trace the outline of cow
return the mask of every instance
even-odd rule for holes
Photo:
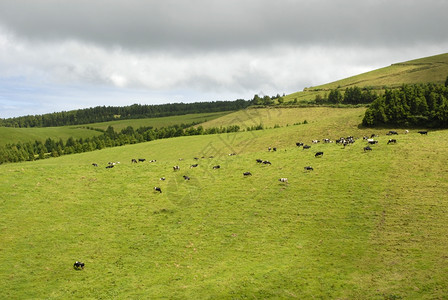
[[[180,168],[177,164],[176,166],[173,166],[173,170],[176,171],[180,170]]]
[[[418,131],[419,134],[423,135],[427,135],[428,133],[428,131]]]
[[[213,166],[212,169],[220,169],[220,165],[215,165],[217,166]]]
[[[92,163],[92,166],[97,167],[98,167],[98,164],[94,163]]]
[[[304,149],[309,149],[312,147],[308,145],[304,145],[303,148]]]
[[[136,159],[132,159],[131,162],[132,163],[137,163],[137,160]]]
[[[115,166],[113,165],[110,165],[106,166],[106,168],[113,168]]]
[[[408,134],[409,132],[409,130],[405,130],[405,132],[403,133]]]
[[[261,163],[266,164],[272,165],[271,164],[271,162],[270,162],[266,160]]]
[[[306,171],[311,171],[314,169],[310,166],[305,166],[304,169]]]
[[[312,140],[312,143],[315,144],[319,143],[321,141],[317,140]]]
[[[397,140],[395,139],[389,139],[387,143],[388,144],[392,144],[390,143],[396,144]]]
[[[277,148],[275,147],[271,150],[276,151],[277,151]]]
[[[270,147],[268,147],[268,151],[271,151],[273,149]]]
[[[284,183],[288,183],[288,179],[286,178],[280,178],[279,181]]]
[[[156,160],[151,160],[148,162],[152,163],[156,162]]]
[[[385,135],[398,135],[398,132],[394,131],[390,130],[392,131],[390,131]]]
[[[372,151],[372,148],[369,146],[367,146],[363,148],[365,153],[367,151]]]
[[[138,161],[140,162],[144,162],[146,159],[139,158]]]
[[[189,177],[185,175],[183,175],[184,180],[190,180],[190,177]]]
[[[154,190],[157,192],[162,193],[162,191],[160,187],[154,187]]]
[[[378,135],[377,134],[373,134],[369,137],[371,138],[378,137]]]
[[[331,139],[326,138],[325,140],[324,138],[324,143],[331,143],[334,141],[329,140]]]
[[[301,142],[297,142],[296,145],[297,146],[299,147],[304,145],[305,144]]]
[[[317,152],[315,155],[315,157],[322,157],[324,153],[322,152]]]
[[[75,270],[80,270],[84,269],[85,264],[82,262],[76,261],[73,266]]]
[[[161,181],[165,181],[167,179],[165,177],[161,177],[160,179]]]
[[[198,164],[194,164],[189,167],[192,168],[198,167]]]
[[[368,143],[372,145],[376,144],[379,142],[377,141],[372,139],[368,139]]]
[[[256,159],[257,164],[258,163],[262,163],[264,161],[260,159]]]
[[[249,172],[245,172],[244,171],[243,176],[251,176],[253,175]]]

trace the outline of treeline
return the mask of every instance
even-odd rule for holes
[[[378,94],[373,91],[373,89],[368,87],[362,88],[356,86],[350,87],[345,89],[344,94],[338,89],[334,89],[330,90],[329,94],[324,96],[320,95],[321,94],[316,95],[315,100],[315,104],[350,104],[354,105],[361,104],[367,104],[371,103],[379,97]]]
[[[448,77],[445,85],[437,84],[403,85],[400,89],[386,90],[384,95],[375,100],[366,111],[362,123],[365,126],[391,125],[398,126],[410,126],[448,128]]]
[[[197,113],[202,113],[228,111],[233,111],[243,109],[249,106],[251,102],[240,99],[233,101],[220,101],[206,102],[184,103],[176,103],[156,105],[144,105],[136,104],[129,106],[120,107],[114,106],[99,106],[91,108],[45,114],[41,115],[31,115],[4,119],[0,119],[0,126],[25,128],[30,127],[50,127],[86,124],[116,120],[117,118],[122,119],[134,119],[159,117]]]
[[[54,140],[47,138],[45,142],[40,141],[11,144],[7,144],[6,146],[0,147],[0,163],[27,161],[77,153],[87,152],[106,148],[138,143],[160,139],[182,136],[204,135],[211,134],[235,132],[240,131],[240,126],[234,125],[223,127],[216,127],[204,129],[202,126],[194,127],[195,123],[158,128],[148,127],[141,127],[135,130],[131,125],[116,133],[111,125],[101,135],[90,138],[84,138],[76,139],[71,137],[64,142],[62,139]],[[246,128],[247,131],[264,129],[262,124]]]

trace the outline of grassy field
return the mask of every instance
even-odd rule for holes
[[[426,136],[417,135],[416,130],[396,136],[397,145],[387,145],[386,130],[358,128],[360,111],[348,109],[309,110],[304,113],[310,123],[267,130],[215,135],[173,138],[32,162],[0,165],[0,283],[4,299],[63,299],[79,297],[95,299],[157,299],[326,298],[349,299],[443,299],[448,293],[447,252],[448,246],[448,199],[445,194],[448,187],[447,151],[448,130],[432,131]],[[301,141],[310,144],[312,139],[337,138],[351,134],[359,137],[374,133],[380,134],[372,152],[365,153],[362,138],[346,148],[334,144],[315,144],[308,150],[296,147],[294,142]],[[261,119],[272,119],[274,124],[286,121],[293,125],[296,114],[302,122],[302,112],[283,112],[276,118],[268,111],[258,110]],[[130,164],[132,158],[157,159],[155,163]],[[77,259],[87,264],[83,271],[75,271],[72,266]],[[272,165],[261,165],[254,162],[258,158],[271,161]],[[104,168],[108,161],[121,162],[111,169]],[[323,158],[314,158],[315,151],[324,151]],[[303,166],[313,166],[314,171],[305,172]],[[153,191],[154,185],[162,188],[162,194]],[[254,176],[242,177],[244,171],[250,171]],[[280,177],[288,177],[288,183],[278,182]],[[278,148],[277,152],[267,152],[269,146]],[[181,171],[173,172],[173,165],[180,165]],[[221,168],[213,171],[212,166],[220,164]],[[189,168],[194,163],[200,164],[197,168]],[[101,166],[93,168],[93,161]],[[183,175],[192,179],[185,182]]]
[[[374,89],[379,93],[386,87],[391,88],[399,87],[404,84],[435,83],[443,84],[448,76],[448,53],[394,64],[389,66],[322,85],[308,88],[303,91],[298,92],[285,96],[285,102],[290,102],[297,98],[298,102],[307,102],[315,99],[316,95],[324,96],[331,89],[340,89],[343,91],[348,87],[358,86],[359,87],[370,87]]]
[[[175,116],[156,118],[125,120],[121,120],[99,123],[71,126],[35,128],[22,128],[0,127],[0,146],[10,143],[25,142],[33,142],[36,140],[44,141],[48,138],[55,140],[59,140],[61,137],[64,142],[70,137],[78,138],[86,138],[101,134],[102,132],[86,129],[86,127],[101,129],[106,130],[108,126],[113,126],[116,132],[128,126],[132,126],[136,129],[143,126],[151,126],[155,128],[170,126],[183,123],[186,124],[194,122],[202,122],[215,119],[230,113],[228,112],[219,112],[217,113],[209,113],[191,114],[179,116]]]
[[[135,129],[142,127],[146,127],[151,126],[155,128],[165,127],[170,126],[183,124],[200,123],[204,122],[225,116],[231,112],[213,112],[211,113],[205,113],[191,114],[176,116],[172,116],[156,118],[139,119],[125,120],[119,120],[99,123],[91,124],[88,126],[95,128],[106,130],[108,126],[112,126],[116,131],[118,131],[131,125]]]

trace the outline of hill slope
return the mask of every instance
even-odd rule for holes
[[[304,91],[291,94],[285,97],[285,101],[291,101],[296,98],[300,101],[313,100],[317,94],[322,94],[331,89],[340,89],[345,90],[345,88],[354,86],[365,87],[370,87],[376,90],[381,90],[385,87],[391,88],[398,87],[404,84],[435,83],[444,83],[448,75],[448,53],[417,59],[405,62],[393,64],[389,66],[329,83],[304,89]]]
[[[447,208],[448,171],[446,166],[448,130],[434,131],[423,137],[414,131],[396,136],[397,144],[388,146],[384,130],[357,128],[361,118],[356,108],[339,120],[341,109],[328,109],[323,113],[317,108],[306,113],[321,116],[305,124],[266,130],[214,135],[173,138],[32,162],[0,165],[0,283],[3,297],[11,299],[54,298],[70,298],[81,296],[87,298],[177,298],[181,299],[278,298],[398,299],[443,298],[448,294],[448,280],[446,251],[448,247]],[[362,139],[345,148],[334,143],[313,144],[310,150],[295,147],[295,141],[310,143],[312,139],[335,138],[351,134],[359,136],[373,133],[381,134],[372,152],[364,152]],[[274,124],[283,118],[260,109],[260,119],[272,119]],[[131,164],[131,158],[157,159],[154,163]],[[76,271],[71,267],[77,259],[86,263],[85,270]],[[108,161],[122,162],[109,170],[105,168]],[[272,165],[255,163],[258,158],[271,161]],[[315,171],[305,172],[303,166],[313,165]],[[315,151],[324,151],[324,157],[314,158]],[[279,147],[277,152],[267,152],[267,146]],[[162,188],[162,194],[153,191],[154,185]],[[282,177],[288,177],[288,184],[277,181]],[[173,165],[179,165],[182,171],[174,172]],[[99,163],[100,167],[92,167],[91,162]],[[252,176],[242,177],[247,170]],[[183,175],[192,179],[185,181]]]

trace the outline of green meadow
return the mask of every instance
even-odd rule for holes
[[[152,127],[157,128],[183,124],[199,123],[221,117],[230,112],[216,112],[214,113],[203,113],[155,118],[136,119],[126,120],[119,120],[107,122],[96,123],[81,125],[55,127],[33,128],[24,128],[0,127],[0,146],[11,143],[25,142],[44,141],[48,138],[56,141],[61,139],[65,142],[68,138],[72,137],[76,139],[93,137],[102,133],[97,131],[88,129],[87,127],[97,129],[106,130],[110,126],[114,127],[115,131],[119,131],[124,128],[131,126],[135,129],[142,127]]]
[[[100,299],[264,299],[268,298],[405,299],[444,299],[448,293],[448,213],[448,160],[448,130],[430,131],[426,137],[413,129],[406,135],[401,128],[398,136],[385,136],[390,129],[368,129],[359,127],[364,109],[316,108],[289,108],[282,110],[262,109],[237,112],[212,121],[204,126],[263,124],[269,129],[226,134],[172,138],[31,162],[0,165],[0,282],[3,299],[68,299],[77,298]],[[311,144],[312,139],[336,139],[350,134],[360,139],[345,148],[334,143]],[[363,152],[366,143],[362,136],[379,134],[371,152]],[[73,270],[73,263],[78,260],[86,263],[83,270]],[[312,146],[306,151],[294,145],[300,141]],[[147,162],[132,164],[131,158],[146,158]],[[273,165],[257,164],[256,159],[269,160]],[[386,145],[390,137],[397,139],[396,145]],[[314,158],[316,151],[324,151],[323,158]],[[108,162],[120,162],[110,169],[105,168]],[[268,152],[267,147],[278,147],[276,152]],[[288,178],[288,183],[279,183],[278,178]],[[305,171],[304,166],[312,166],[315,171]],[[155,185],[162,189],[162,193],[154,192]],[[174,165],[180,165],[180,171],[172,171]],[[242,176],[248,170],[253,176]],[[198,168],[189,168],[197,162]]]
[[[389,66],[364,73],[339,80],[321,85],[307,88],[301,91],[284,96],[285,102],[294,101],[295,98],[299,102],[308,102],[315,99],[316,95],[324,96],[330,89],[339,89],[343,91],[347,88],[357,86],[362,88],[367,87],[371,88],[379,94],[383,92],[385,87],[390,88],[394,88],[399,87],[404,84],[409,84],[432,83],[443,84],[448,76],[448,53],[437,55],[418,59],[394,64]]]

